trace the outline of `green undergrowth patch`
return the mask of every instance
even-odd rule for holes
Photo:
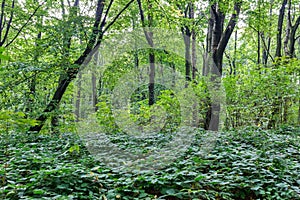
[[[168,200],[185,199],[293,199],[300,199],[300,129],[293,127],[284,127],[273,130],[264,130],[251,127],[246,128],[219,133],[217,138],[209,152],[203,152],[203,142],[208,142],[207,135],[204,131],[199,131],[196,136],[195,141],[190,147],[187,152],[165,168],[159,170],[140,173],[128,172],[121,172],[110,169],[100,162],[95,160],[86,149],[79,137],[74,134],[50,135],[0,134],[0,199],[125,199],[164,199]]]

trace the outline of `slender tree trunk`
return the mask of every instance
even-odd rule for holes
[[[289,56],[290,54],[288,46],[289,38],[290,38],[291,28],[292,24],[291,26],[291,0],[288,0],[288,4],[287,17],[286,33],[284,43],[284,48],[285,56]]]
[[[182,33],[184,41],[185,47],[185,71],[186,87],[188,86],[188,82],[191,81],[191,69],[192,65],[191,56],[191,35],[192,35],[190,27],[187,25],[186,25],[182,27]],[[187,19],[191,19],[192,17],[192,13],[193,11],[191,10],[192,4],[190,3],[189,2],[186,8],[184,8],[184,17]]]
[[[137,0],[141,19],[142,25],[146,39],[151,49],[150,48],[149,57],[149,65],[150,70],[149,75],[149,82],[148,87],[149,95],[148,99],[150,100],[148,102],[149,106],[153,105],[155,102],[155,55],[153,50],[154,46],[153,39],[153,32],[152,32],[146,29],[148,28],[152,29],[153,18],[151,13],[152,5],[150,1],[148,7],[149,13],[147,16],[147,24],[146,22],[143,8],[142,7],[141,0]]]
[[[32,109],[35,101],[36,89],[36,75],[34,75],[29,81],[29,89],[28,104],[26,110],[28,113],[32,113]],[[40,56],[39,49],[40,46],[39,43],[42,38],[42,33],[43,32],[39,31],[36,38],[35,45],[36,48],[34,54],[34,62],[37,64],[39,62],[38,60]],[[37,24],[35,25],[38,25],[38,23],[43,24],[43,17],[37,17]]]
[[[150,106],[154,104],[155,104],[155,57],[154,53],[151,48],[149,55],[150,68],[149,79],[149,83],[148,87],[149,93],[149,104],[148,102],[149,106]]]
[[[236,64],[237,47],[238,33],[238,32],[236,29],[235,33],[234,42],[234,57],[232,62],[233,70],[233,75],[236,76],[236,71],[237,71],[236,67],[237,69]]]
[[[270,52],[271,42],[271,38],[270,34],[271,30],[269,30],[269,32],[267,37],[268,39],[267,38],[267,43],[266,45],[264,34],[264,32],[262,32],[262,40],[264,45],[263,56],[263,63],[265,67],[267,67],[268,61],[268,59],[270,56],[273,61],[274,61],[274,60],[271,55]],[[273,8],[273,6],[272,2],[274,1],[271,1],[269,12],[269,18],[272,18]],[[270,22],[269,25],[270,29],[271,29],[272,26],[272,22]]]
[[[70,66],[70,60],[69,62],[70,57],[71,39],[72,32],[75,28],[75,24],[71,23],[72,18],[77,16],[79,11],[79,0],[75,0],[74,4],[70,9],[69,19],[65,14],[65,6],[63,1],[61,1],[62,11],[61,15],[62,13],[63,20],[67,22],[66,25],[65,31],[63,33],[63,43],[62,48],[64,53],[64,57],[62,61],[61,62],[61,66]],[[60,103],[57,103],[56,107],[53,113],[51,117],[51,129],[53,133],[58,133],[59,120],[60,116],[59,118],[57,111],[59,110],[59,107]]]
[[[260,31],[257,31],[257,37],[258,41],[257,50],[257,64],[260,65],[261,61],[260,62],[261,56],[261,52],[260,54],[261,50],[261,41],[260,37],[261,33]]]
[[[192,58],[192,79],[194,80],[196,79],[197,65],[196,67],[197,63],[196,44],[196,33],[194,27],[192,30]],[[195,7],[192,3],[191,8],[191,17],[194,21],[195,16],[194,15],[194,7]]]
[[[189,28],[187,26],[183,28],[182,31],[184,39],[185,47],[185,71],[186,87],[188,86],[188,82],[191,81],[191,56],[190,52],[191,46],[191,32]]]
[[[92,73],[91,82],[92,80],[92,106],[95,112],[97,111],[98,96],[97,89],[97,81],[95,71],[97,70],[93,70]],[[94,57],[95,67],[99,66],[98,65],[98,54],[95,54]]]
[[[75,106],[75,110],[76,122],[79,122],[80,114],[81,98],[81,88],[82,74],[80,73],[78,73],[78,78],[77,89],[78,87],[76,98]]]

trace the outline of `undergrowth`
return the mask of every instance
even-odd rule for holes
[[[0,134],[0,199],[125,199],[164,199],[168,200],[185,199],[294,199],[300,199],[300,128],[284,127],[274,130],[264,130],[250,127],[239,130],[222,132],[216,141],[212,150],[206,154],[199,154],[201,148],[200,144],[205,136],[205,132],[200,130],[194,143],[185,154],[163,169],[155,171],[140,173],[114,171],[92,157],[76,134],[46,135],[8,134]]]

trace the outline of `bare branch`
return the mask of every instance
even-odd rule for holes
[[[4,17],[5,4],[5,0],[2,1],[1,10],[0,25],[0,41],[2,37],[2,31],[4,27],[4,21],[3,23]]]
[[[99,33],[99,27],[101,20],[104,8],[104,0],[98,0],[97,3],[96,13],[95,17],[95,21],[93,25],[93,30],[86,47],[84,51],[81,55],[74,63],[75,65],[79,65],[83,64],[84,61],[88,55],[93,49],[97,39],[97,37]],[[68,73],[73,73],[76,75],[78,72],[78,68],[70,68],[69,70],[70,72]],[[73,71],[75,72],[72,72]]]
[[[114,1],[115,0],[110,0],[109,4],[105,12],[105,13],[104,17],[102,21],[99,29],[100,29],[101,32],[104,26],[105,26],[108,14]]]
[[[22,31],[28,24],[32,18],[36,13],[38,10],[45,2],[41,4],[34,10],[34,11],[30,16],[26,22],[19,30],[17,33],[10,42],[9,42],[4,46],[6,47],[13,43],[14,41],[19,35]]]
[[[153,41],[151,35],[150,35],[151,33],[145,29],[146,27],[144,12],[142,7],[141,0],[137,0],[139,8],[140,15],[143,29],[144,33],[148,43],[152,48],[153,44]]]
[[[15,0],[13,0],[12,3],[11,9],[12,8],[9,20],[7,25],[5,34],[2,41],[0,42],[0,46],[2,46],[6,40],[10,29],[11,28],[11,24],[14,14],[14,10]]]
[[[271,54],[270,53],[269,48],[268,48],[264,38],[261,34],[260,36],[261,36],[264,48],[265,48],[268,55],[268,57],[269,55],[271,59],[274,63],[275,61]]]
[[[104,34],[117,20],[121,15],[131,4],[132,2],[133,4],[134,0],[130,0],[123,8],[116,16],[105,28],[103,31]]]

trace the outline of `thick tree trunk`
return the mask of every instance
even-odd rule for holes
[[[277,41],[276,52],[275,57],[281,57],[282,43],[282,30],[284,17],[285,9],[287,2],[287,0],[283,0],[280,10],[278,19],[277,32]]]
[[[190,52],[191,46],[191,32],[189,28],[187,26],[183,28],[182,31],[184,39],[185,47],[185,76],[186,82],[187,80],[186,87],[187,87],[189,81],[191,81],[191,56]]]
[[[212,51],[205,54],[212,56],[212,62],[205,63],[209,65],[204,67],[210,70],[207,70],[211,76],[210,81],[212,85],[211,91],[208,92],[212,93],[216,93],[210,96],[212,96],[220,91],[220,83],[222,74],[222,70],[223,57],[225,49],[236,24],[237,18],[240,12],[241,2],[235,2],[234,7],[234,11],[226,27],[225,31],[223,31],[224,27],[225,14],[222,12],[217,3],[213,3],[211,6],[211,17],[210,22],[214,22],[209,26],[209,30],[212,33],[208,33],[208,43],[211,47],[206,48]],[[208,105],[208,110],[206,114],[205,124],[204,128],[207,130],[218,131],[219,129],[220,111],[221,107],[219,97],[214,98],[210,98]]]
[[[191,81],[191,71],[192,67],[191,48],[191,39],[192,33],[191,29],[188,25],[184,25],[181,29],[184,41],[185,47],[185,71],[186,87],[188,86],[188,82]],[[182,9],[184,13],[184,17],[187,19],[192,19],[193,17],[193,7],[192,3],[187,3],[189,4],[185,7],[180,9]]]
[[[296,32],[300,24],[300,17],[299,15],[295,23],[291,28],[291,31],[289,41],[290,39],[289,44],[289,56],[293,58],[295,58],[296,57],[295,52],[296,35]]]

